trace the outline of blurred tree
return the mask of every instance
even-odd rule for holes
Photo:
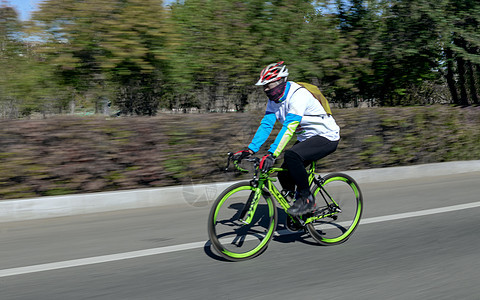
[[[373,60],[377,58],[382,51],[383,45],[381,38],[382,33],[386,31],[386,25],[382,20],[382,16],[388,7],[383,0],[370,1],[360,0],[355,0],[348,2],[335,0],[336,11],[338,20],[338,24],[333,28],[339,28],[344,38],[350,40],[355,51],[353,61],[358,61],[358,66],[357,75],[354,81],[354,90],[346,93],[351,95],[350,99],[345,99],[345,102],[349,103],[353,100],[355,105],[359,101],[371,101],[377,97],[373,95],[375,82],[374,69]],[[329,1],[323,1],[328,5]],[[344,76],[340,73],[340,78]],[[331,8],[334,5],[330,4]]]
[[[250,90],[254,79],[252,75],[258,66],[263,53],[263,45],[257,43],[259,39],[259,17],[262,13],[263,4],[259,1],[243,1],[221,0],[217,1],[201,0],[188,0],[183,3],[179,1],[172,7],[172,18],[176,27],[178,42],[171,52],[172,67],[171,78],[176,93],[190,95],[183,98],[190,101],[179,105],[203,107],[207,110],[225,110],[235,107],[241,111],[246,103],[246,96]]]
[[[15,35],[19,32],[21,25],[18,16],[17,12],[10,6],[5,2],[3,0],[0,6],[0,50],[2,50],[2,54],[7,48],[8,44],[15,40]]]
[[[370,54],[373,62],[374,73],[369,80],[371,87],[369,94],[378,100],[378,105],[393,105],[412,104],[408,101],[410,89],[422,85],[426,82],[435,81],[439,79],[438,65],[441,58],[438,42],[438,36],[435,30],[437,26],[434,20],[429,14],[429,1],[423,0],[393,0],[379,6],[381,10],[379,11],[377,43],[372,45]]]
[[[166,9],[161,0],[45,0],[28,24],[20,22],[15,11],[4,2],[0,7],[0,100],[4,111],[8,107],[12,116],[38,111],[75,112],[77,106],[86,106],[98,112],[111,101],[125,114],[154,115],[159,107],[186,109],[194,106],[206,111],[244,110],[248,102],[263,105],[261,93],[254,85],[260,70],[267,64],[283,60],[289,67],[292,80],[307,81],[319,85],[330,99],[342,105],[363,100],[378,105],[406,105],[432,102],[433,91],[443,86],[448,87],[453,102],[460,105],[478,104],[480,79],[480,3],[476,0],[319,0],[243,0],[179,0]],[[26,28],[31,34],[30,39],[23,36]]]
[[[440,38],[439,41],[443,48],[446,65],[445,75],[454,103],[463,106],[479,103],[480,91],[480,2],[473,0],[442,0],[434,2],[432,14],[439,25],[438,32]]]
[[[115,8],[109,18],[102,23],[102,30],[104,34],[104,38],[100,45],[103,49],[105,55],[100,58],[101,68],[106,71],[109,77],[120,89],[116,99],[116,103],[124,114],[155,115],[158,108],[160,98],[164,92],[164,73],[167,67],[165,59],[168,30],[165,10],[163,6],[163,1],[155,0],[129,0],[127,1],[117,1]]]
[[[267,64],[282,60],[291,65],[297,63],[305,65],[306,57],[302,59],[302,48],[308,48],[309,44],[299,43],[306,36],[314,32],[308,32],[306,16],[314,11],[311,1],[300,0],[292,1],[264,1],[254,0],[246,1],[224,0],[217,1],[201,0],[177,1],[172,7],[172,18],[178,29],[178,43],[172,58],[173,64],[172,81],[180,86],[175,91],[199,95],[200,102],[188,102],[183,104],[204,107],[209,111],[214,109],[225,110],[232,108],[242,111],[247,102],[247,95],[253,91],[255,81],[261,69]],[[193,96],[188,98],[192,100],[197,98]],[[300,66],[297,71],[302,71]]]
[[[355,29],[352,27],[348,29],[340,30],[343,26],[351,26],[346,24],[340,18],[341,14],[333,14],[329,5],[329,1],[318,2],[320,9],[318,10],[307,19],[306,25],[309,29],[304,36],[309,38],[309,42],[305,43],[310,48],[306,55],[299,55],[304,59],[305,65],[309,65],[316,70],[305,73],[305,79],[313,83],[321,86],[326,94],[335,102],[343,104],[356,101],[358,97],[361,78],[371,72],[371,60],[365,55],[360,54],[361,47],[360,40],[362,32],[359,28]],[[297,44],[301,45],[305,42],[298,42]],[[299,54],[303,54],[302,50]]]
[[[40,10],[34,13],[33,18],[34,34],[41,36],[40,52],[45,58],[46,62],[53,67],[57,80],[68,93],[63,102],[63,108],[75,111],[75,105],[81,104],[96,107],[101,91],[99,87],[103,86],[105,77],[101,70],[98,58],[105,54],[99,44],[102,39],[102,32],[100,25],[109,15],[113,5],[113,1],[96,1],[50,0],[40,3]]]
[[[2,117],[17,117],[19,114],[19,101],[21,100],[16,97],[15,89],[15,81],[11,76],[15,67],[22,58],[22,49],[21,44],[17,41],[16,37],[19,33],[21,27],[17,12],[5,3],[0,4],[0,88],[0,112]]]
[[[0,116],[9,118],[29,115],[35,111],[45,112],[47,99],[50,95],[52,85],[49,81],[51,78],[48,66],[44,64],[35,52],[35,43],[22,40],[24,28],[19,20],[16,11],[5,3],[0,5]]]
[[[162,0],[105,0],[99,1],[49,0],[41,4],[40,10],[33,16],[41,31],[46,33],[46,41],[44,50],[50,63],[56,66],[57,72],[65,85],[72,87],[72,100],[77,93],[92,101],[97,112],[109,97],[118,105],[122,113],[129,114],[155,115],[158,105],[158,99],[161,92],[163,48],[166,37],[166,31],[163,20],[165,19]]]

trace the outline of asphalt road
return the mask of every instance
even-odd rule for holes
[[[308,235],[302,234],[281,235],[273,239],[265,253],[257,258],[243,262],[226,262],[211,251],[207,238],[206,225],[209,206],[195,207],[184,204],[173,206],[21,222],[3,223],[0,229],[0,299],[33,299],[38,300],[69,299],[330,299],[480,299],[480,172],[455,175],[361,185],[365,200],[364,221],[347,243],[337,246],[324,247],[316,245]],[[279,223],[279,230],[285,229]]]

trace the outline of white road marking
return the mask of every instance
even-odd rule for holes
[[[203,241],[170,246],[147,249],[122,253],[85,258],[50,263],[14,268],[0,270],[0,277],[5,277],[39,272],[53,270],[82,266],[142,257],[161,254],[201,248],[205,246],[207,242]],[[480,207],[480,202],[474,202],[472,203],[464,204],[445,207],[391,215],[363,219],[359,222],[362,225],[383,222],[442,213]],[[292,233],[286,230],[282,230],[275,233],[275,235],[286,235]]]
[[[0,270],[0,277],[4,277],[23,274],[33,273],[37,272],[67,268],[102,263],[115,261],[141,257],[174,252],[199,248],[203,247],[207,242],[195,242],[185,244],[162,247],[128,252],[94,257],[70,260],[22,267]]]
[[[381,222],[390,221],[408,218],[437,214],[467,209],[473,208],[480,207],[480,202],[472,202],[474,203],[469,203],[439,208],[423,210],[419,211],[384,216],[365,219],[361,219],[360,222],[361,225],[373,223],[377,223]]]

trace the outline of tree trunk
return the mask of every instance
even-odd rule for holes
[[[453,57],[452,50],[448,48],[445,51],[447,63],[447,71],[446,76],[447,84],[449,88],[452,98],[453,103],[458,105],[459,104],[459,100],[456,86],[454,76],[454,70]]]
[[[458,78],[458,82],[460,90],[460,103],[458,103],[462,106],[468,106],[469,104],[467,91],[466,86],[466,81],[465,76],[466,72],[465,67],[465,61],[462,57],[457,57],[456,62],[457,60]]]
[[[468,61],[467,64],[467,68],[469,83],[470,95],[473,104],[478,104],[479,102],[476,86],[474,69],[473,66],[472,62]]]
[[[75,110],[76,104],[75,106],[75,101],[76,100],[72,99],[70,101],[70,113],[71,115],[75,114]]]

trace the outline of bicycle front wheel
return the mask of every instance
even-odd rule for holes
[[[249,182],[240,182],[228,188],[218,196],[211,209],[208,221],[208,229],[209,237],[213,247],[220,255],[229,260],[236,261],[252,258],[262,253],[266,248],[272,237],[277,224],[277,213],[275,204],[269,196],[263,195],[262,191],[257,188],[252,187]]]
[[[324,181],[321,187],[314,185],[312,192],[314,194],[317,207],[316,216],[313,217],[313,222],[308,223],[306,227],[312,237],[323,245],[333,245],[345,242],[351,235],[358,226],[362,214],[363,206],[363,197],[360,188],[353,178],[345,174],[339,173],[333,173],[323,177]]]

